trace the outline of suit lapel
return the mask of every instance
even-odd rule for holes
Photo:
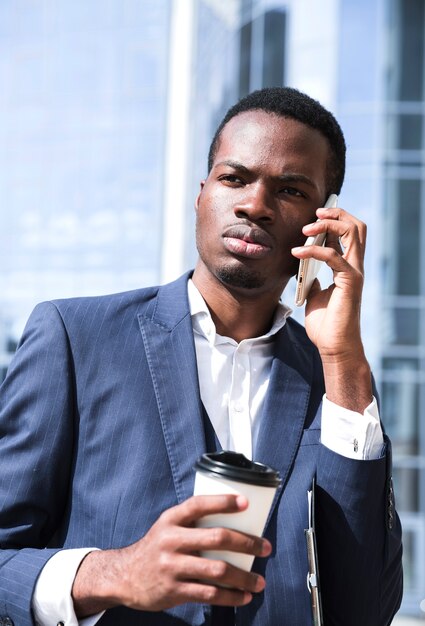
[[[313,365],[312,346],[308,343],[303,344],[297,340],[288,322],[285,326],[277,335],[269,387],[261,418],[261,428],[254,456],[255,460],[270,465],[279,471],[282,479],[282,486],[279,492],[283,490],[297,453],[305,422],[310,396],[313,373]]]
[[[164,436],[178,501],[181,502],[192,495],[194,479],[193,463],[206,449],[195,352],[192,327],[187,296],[187,275],[174,283],[160,288],[153,311],[147,315],[139,315],[139,322],[154,388]]]

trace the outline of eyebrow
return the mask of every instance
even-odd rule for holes
[[[289,172],[273,177],[284,183],[303,183],[313,188],[317,187],[309,177],[302,174]],[[225,160],[219,162],[214,165],[214,168],[221,166],[226,166],[246,173],[250,173],[252,171],[250,169],[238,162],[233,160]]]
[[[214,168],[221,166],[227,166],[232,168],[236,170],[242,171],[248,173],[250,172],[249,168],[236,161],[230,160],[225,160],[217,163],[215,163]]]
[[[288,174],[283,174],[277,177],[281,182],[288,183],[303,183],[315,188],[317,188],[315,184],[309,177],[302,174],[294,173],[286,173]]]

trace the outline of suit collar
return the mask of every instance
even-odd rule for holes
[[[186,273],[176,280],[168,284],[159,287],[157,294],[152,306],[148,310],[146,314],[146,318],[150,319],[154,325],[158,326],[170,331],[174,330],[176,326],[180,324],[185,317],[190,316],[187,292],[187,282],[193,272],[191,271]]]

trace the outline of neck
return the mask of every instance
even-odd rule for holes
[[[203,297],[209,309],[218,333],[231,338],[238,342],[248,338],[258,337],[264,334],[270,329],[281,292],[274,294],[269,292],[260,294],[251,290],[234,289],[215,280],[203,277],[195,270],[192,280]]]

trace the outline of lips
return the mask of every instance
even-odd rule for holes
[[[223,234],[224,245],[228,250],[234,254],[248,258],[261,258],[267,255],[273,246],[273,239],[268,233],[260,229],[251,227],[247,225],[240,224],[229,227],[225,230]]]

